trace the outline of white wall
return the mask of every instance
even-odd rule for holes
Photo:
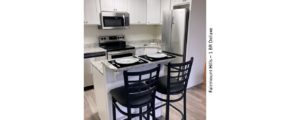
[[[98,36],[111,35],[117,35],[124,34],[126,38],[126,40],[137,40],[135,41],[142,40],[148,40],[157,39],[161,39],[161,31],[160,26],[150,25],[131,25],[130,28],[126,29],[110,30],[101,30],[96,27],[98,26],[85,26],[84,29],[84,42],[85,46],[87,44],[98,43]]]
[[[203,79],[203,74],[204,66],[206,59],[206,0],[192,0],[191,4],[191,8],[189,22],[188,34],[187,53],[187,59],[188,61],[192,55],[194,58],[194,60],[190,77],[188,84],[188,87],[190,87],[201,83]]]

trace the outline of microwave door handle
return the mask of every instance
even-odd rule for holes
[[[127,26],[126,25],[125,15],[123,13],[122,17],[123,15],[123,26]]]

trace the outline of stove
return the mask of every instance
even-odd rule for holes
[[[112,36],[100,36],[99,39],[99,46],[107,50],[107,59],[113,59],[123,57],[134,56],[135,54],[135,47],[128,45],[126,45],[125,36],[123,35],[114,35]]]

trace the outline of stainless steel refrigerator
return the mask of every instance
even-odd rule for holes
[[[187,40],[188,30],[188,26],[189,12],[188,8],[181,7],[177,7],[170,11],[164,12],[163,13],[163,17],[162,36],[162,40],[165,46],[162,48],[164,52],[177,56],[177,59],[174,61],[172,62],[184,62],[186,58]]]

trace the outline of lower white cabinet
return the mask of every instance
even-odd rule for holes
[[[103,57],[96,57],[88,58],[84,59],[84,87],[93,85],[93,77],[92,70],[92,66],[91,62],[94,61],[106,60],[106,56],[101,56]]]

